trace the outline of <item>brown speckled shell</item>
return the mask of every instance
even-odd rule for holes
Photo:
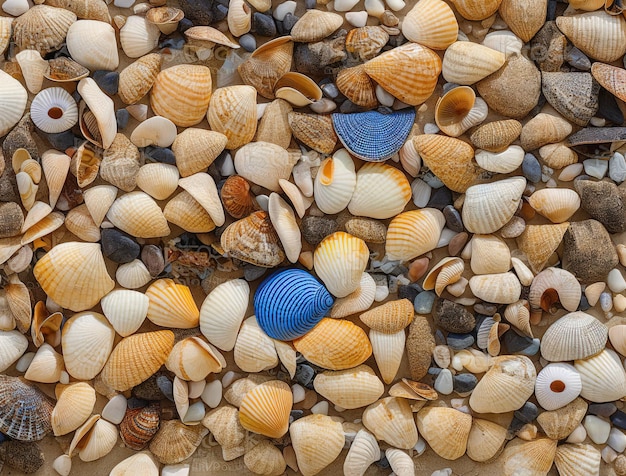
[[[155,403],[142,408],[128,409],[120,425],[120,436],[124,443],[130,448],[136,450],[142,450],[157,432],[160,424],[160,413],[159,404]]]

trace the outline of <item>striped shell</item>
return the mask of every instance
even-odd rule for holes
[[[130,448],[137,451],[143,449],[157,432],[160,424],[160,411],[159,404],[155,403],[142,408],[138,408],[128,409],[120,425],[120,435],[123,442]]]
[[[0,69],[0,136],[7,134],[20,120],[25,109],[28,97],[28,93],[21,83]]]
[[[356,173],[356,185],[347,209],[352,215],[369,217],[379,219],[385,219],[390,218],[402,212],[412,196],[411,187],[405,175],[397,168],[381,163],[367,163]]]
[[[391,334],[401,331],[405,328],[412,322],[414,315],[413,305],[409,299],[400,299],[398,300],[390,301],[382,305],[368,311],[359,316],[360,320],[364,323],[371,329],[380,332]]]
[[[165,327],[182,328],[192,328],[198,325],[199,319],[199,311],[188,286],[176,283],[170,279],[165,278],[154,281],[146,291],[145,294],[149,299],[149,303],[147,315],[148,319],[157,325]]]
[[[592,357],[582,360],[576,360],[573,364],[579,373],[582,381],[582,387],[581,396],[587,400],[597,403],[609,402],[623,398],[626,394],[626,375],[619,355],[612,350],[605,349],[598,354]]]
[[[551,361],[567,361],[587,358],[597,354],[603,350],[606,344],[608,336],[608,328],[597,319],[591,315],[580,311],[576,311],[565,315],[553,323],[546,331],[541,341],[541,353],[544,359]]]
[[[289,419],[293,401],[291,390],[287,384],[281,381],[273,380],[258,385],[246,393],[241,403],[239,415],[241,425],[247,430],[273,438],[280,438],[287,432],[289,425]]]
[[[254,297],[254,307],[259,325],[270,337],[280,340],[291,340],[302,336],[314,328],[321,319],[328,313],[334,302],[333,298],[322,284],[306,271],[298,269],[286,269],[275,273],[264,280],[259,286]]]
[[[51,415],[54,405],[38,388],[24,381],[20,378],[0,375],[0,431],[11,438],[22,441],[39,441],[52,430]]]
[[[414,210],[402,213],[396,216],[391,222],[387,231],[386,244],[386,253],[389,259],[406,261],[412,259],[436,248],[442,230],[445,224],[445,219],[443,215],[439,210],[432,208],[427,208],[419,210]]]
[[[331,156],[322,161],[314,182],[314,195],[316,204],[320,210],[327,214],[333,214],[338,213],[347,207],[353,195],[356,184],[356,176],[354,162],[349,153],[344,149],[340,149]]]
[[[312,476],[317,474],[334,461],[339,455],[344,446],[345,440],[344,432],[341,423],[326,415],[312,414],[298,420],[291,425],[289,432],[297,460],[298,467],[304,476]]]
[[[16,44],[20,50],[29,49],[34,49],[38,51],[43,55],[58,49],[65,40],[69,27],[77,20],[77,16],[73,13],[65,9],[52,7],[47,5],[36,5],[18,17],[13,23],[13,37]]]
[[[582,386],[580,375],[572,365],[564,363],[552,363],[545,366],[538,374],[535,385],[535,395],[539,404],[543,408],[549,411],[558,409],[566,405],[579,396]]]
[[[380,380],[369,366],[365,365],[361,365],[352,369],[340,371],[328,371],[317,374],[313,382],[315,391],[334,404],[347,409],[353,409],[363,407],[369,405],[379,399],[383,393],[384,387]]]
[[[441,0],[421,0],[407,13],[402,25],[402,33],[409,40],[434,49],[445,49],[451,45],[457,38],[459,28],[454,13],[449,5]]]
[[[226,144],[226,149],[237,149],[253,140],[257,128],[256,91],[252,86],[238,85],[216,89],[212,95],[207,113],[207,118],[212,130],[224,134],[228,140]]]

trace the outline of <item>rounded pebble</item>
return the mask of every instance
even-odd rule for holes
[[[215,380],[206,384],[202,393],[200,397],[205,404],[211,408],[216,408],[220,404],[222,397],[223,388],[222,387],[222,382],[219,380]]]
[[[472,391],[476,386],[478,382],[477,378],[473,374],[469,373],[465,373],[461,374],[455,375],[453,381],[454,391],[460,394],[466,394]]]
[[[251,34],[248,33],[243,35],[239,38],[239,43],[241,47],[245,49],[246,51],[251,52],[255,51],[257,47],[257,45],[255,37]]]
[[[442,369],[439,374],[435,380],[434,385],[435,390],[441,394],[448,395],[452,393],[454,389],[453,378],[451,371],[447,369]]]
[[[426,291],[418,294],[414,301],[414,309],[417,314],[429,314],[431,313],[436,296],[434,292],[430,291]]]
[[[105,257],[118,264],[128,263],[139,257],[140,252],[140,246],[131,236],[119,230],[112,228],[101,230],[101,237],[102,251]]]
[[[447,345],[454,350],[461,350],[470,347],[474,344],[475,340],[473,334],[467,334],[449,333],[447,337]]]
[[[111,398],[105,406],[102,411],[101,416],[106,420],[116,425],[120,424],[124,417],[126,412],[127,406],[127,400],[124,395],[118,394]]]
[[[611,428],[611,424],[607,421],[593,415],[587,415],[584,420],[583,424],[585,428],[590,439],[596,444],[602,444],[606,443],[609,437],[610,432]]]

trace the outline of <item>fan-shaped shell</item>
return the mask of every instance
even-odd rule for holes
[[[464,85],[471,85],[481,80],[500,69],[504,64],[506,58],[504,54],[500,52],[474,42],[466,41],[457,41],[446,49],[442,64],[442,74],[446,81]]]
[[[565,444],[557,447],[555,455],[555,464],[561,476],[574,476],[579,474],[600,475],[601,452],[593,446],[588,444]]]
[[[374,301],[376,288],[376,283],[369,273],[363,273],[358,287],[354,292],[343,298],[337,299],[330,311],[329,317],[335,318],[339,318],[365,311],[370,308]]]
[[[149,450],[163,464],[177,464],[189,458],[196,450],[201,443],[204,437],[208,434],[208,430],[202,425],[186,425],[178,420],[166,420],[161,423],[161,427],[150,443]]]
[[[51,345],[44,343],[39,347],[24,376],[28,380],[33,382],[50,383],[55,383],[59,381],[62,372],[64,368],[63,361],[63,356],[55,351]]]
[[[316,42],[322,40],[331,34],[341,26],[343,22],[342,16],[335,13],[313,9],[308,11],[296,22],[291,31],[291,36],[294,42]]]
[[[342,424],[325,415],[313,414],[302,418],[291,424],[289,433],[296,456],[299,470],[305,476],[312,476],[318,473],[336,459],[339,455],[345,442]]]
[[[314,187],[314,193],[316,204],[324,213],[331,214],[335,214],[346,208],[352,197],[356,184],[356,176],[354,163],[352,158],[345,149],[341,149],[322,162],[315,178]]]
[[[439,98],[435,107],[435,120],[438,127],[447,135],[453,137],[457,137],[461,135],[470,128],[482,122],[486,117],[488,108],[482,99],[476,99],[475,92],[469,86],[460,86],[452,89]]]
[[[165,363],[166,368],[174,373],[179,379],[196,382],[204,380],[209,373],[218,373],[226,366],[226,362],[221,354],[201,337],[189,337],[176,343],[172,349]]]
[[[94,20],[79,20],[72,24],[67,31],[67,44],[68,50],[72,58],[81,65],[91,70],[103,70],[112,71],[116,70],[119,64],[118,50],[115,35],[115,31],[111,25],[107,22]]]
[[[232,175],[226,179],[222,186],[220,193],[221,198],[225,211],[234,218],[239,219],[247,216],[254,211],[259,210],[259,206],[255,198],[250,189],[250,183],[244,178],[238,175]]]
[[[65,39],[71,25],[77,20],[77,16],[73,13],[65,9],[52,7],[47,5],[36,5],[18,17],[13,23],[13,37],[16,44],[20,50],[29,49],[37,50],[42,56],[52,51],[59,49]]]
[[[90,416],[96,402],[96,393],[93,387],[85,382],[79,382],[70,385],[63,390],[56,403],[51,415],[51,422],[53,431],[55,436],[59,436],[67,434],[81,426]]]
[[[182,284],[177,284],[171,279],[164,278],[156,281],[146,290],[145,295],[150,299],[147,315],[148,319],[159,326],[178,328],[192,328],[198,325],[199,321],[199,312],[192,295],[189,287]]]
[[[494,235],[474,235],[471,242],[471,265],[472,271],[476,274],[492,274],[505,273],[511,269],[511,254],[508,246],[503,240]]]
[[[609,349],[605,349],[595,356],[582,360],[576,360],[574,364],[581,377],[582,383],[582,387],[581,396],[590,401],[598,403],[612,401],[622,398],[626,393],[626,375],[620,361],[618,354]]]
[[[465,453],[468,439],[472,424],[472,416],[452,408],[440,407],[429,407],[421,410],[417,413],[416,421],[419,432],[438,455],[447,460],[454,460],[459,458]]]
[[[380,163],[367,163],[356,173],[356,185],[349,204],[348,209],[352,215],[370,217],[380,219],[390,218],[402,212],[412,196],[410,185],[404,174],[394,167]]]
[[[252,86],[237,85],[216,89],[212,94],[207,114],[207,119],[212,129],[225,135],[228,140],[225,147],[229,149],[236,149],[252,141],[256,132],[257,125],[256,92]]]
[[[352,67],[343,69],[337,75],[335,83],[341,93],[356,105],[370,109],[375,107],[378,103],[375,92],[375,87],[370,78],[365,71],[363,65],[359,65]]]
[[[7,330],[9,331],[2,330],[0,333],[0,343],[2,344],[0,347],[0,371],[4,372],[7,369],[24,354],[28,346],[28,339],[17,330]]]
[[[479,20],[483,20],[491,16],[496,13],[501,3],[501,0],[490,0],[478,2],[470,0],[452,0],[452,3],[463,18],[474,21]]]
[[[582,389],[582,383],[580,375],[572,365],[563,363],[552,363],[545,366],[539,373],[535,385],[535,395],[539,404],[544,409],[550,411],[563,407],[578,397]]]
[[[279,181],[281,179],[288,180],[295,163],[294,159],[290,155],[286,150],[274,144],[265,142],[253,142],[245,145],[236,152],[234,160],[235,168],[238,174],[250,181],[275,192],[281,192]]]
[[[434,49],[446,49],[456,41],[458,33],[458,24],[452,10],[449,5],[441,0],[421,0],[407,13],[402,24],[402,34],[409,40]]]
[[[10,17],[2,17],[0,20],[0,54],[4,55],[5,52],[9,44],[11,37],[11,29],[12,23],[14,19]]]
[[[38,93],[32,101],[30,110],[33,123],[41,130],[48,133],[56,133],[63,132],[73,127],[78,121],[78,108],[74,100],[69,93],[62,88],[48,88]]]
[[[225,215],[219,197],[216,184],[211,176],[205,173],[195,173],[195,174],[179,179],[178,185],[191,194],[194,198],[206,211],[217,226],[222,226],[225,221]]]
[[[572,133],[572,125],[558,114],[540,113],[534,117],[523,126],[520,139],[523,148],[528,151],[538,149],[549,143],[555,143],[563,140]],[[594,62],[594,67],[599,64]]]
[[[562,188],[556,188],[552,189],[547,189],[539,190],[532,194],[527,202],[539,213],[547,218],[554,223],[561,223],[567,220],[579,209],[581,201],[579,196],[574,190]]]
[[[334,129],[332,118],[328,115],[317,115],[294,112],[289,112],[287,116],[289,126],[295,138],[316,151],[326,154],[330,154],[334,151],[337,140],[337,136]]]
[[[145,476],[159,476],[159,469],[158,464],[152,455],[148,452],[139,452],[141,453],[136,453],[117,464],[110,472],[110,476],[128,476],[136,474],[141,474]]]
[[[367,407],[363,413],[363,423],[368,430],[371,431],[378,440],[382,440],[394,447],[404,449],[410,449],[418,442],[418,434],[417,429],[409,403],[406,399],[393,397],[385,397]]]
[[[556,21],[558,27],[577,48],[596,60],[609,63],[618,59],[626,53],[626,21],[622,15],[608,15],[604,12],[598,11],[569,16],[559,16]]]
[[[237,366],[242,370],[246,372],[259,372],[270,369],[276,366],[279,362],[273,341],[263,331],[259,326],[255,316],[251,316],[244,321],[239,332],[234,348],[234,359]]]
[[[525,43],[530,41],[543,25],[546,17],[547,9],[547,2],[544,0],[534,0],[526,2],[515,0],[502,0],[499,10],[500,15],[513,32]]]
[[[507,430],[502,426],[488,420],[474,418],[471,427],[467,442],[467,454],[470,459],[479,462],[489,461],[502,450],[507,434]]]
[[[388,229],[386,239],[386,254],[389,259],[406,261],[412,259],[436,248],[442,230],[445,224],[445,219],[442,213],[438,210],[431,208],[427,208],[419,210],[414,210],[402,213],[396,216],[391,222]]]
[[[12,377],[0,374],[0,399],[3,403],[0,407],[0,431],[7,436],[16,440],[29,442],[42,440],[52,429],[51,415],[54,405],[43,392],[33,385],[17,377]]]
[[[314,382],[315,391],[332,403],[346,409],[352,409],[366,406],[378,400],[384,391],[384,387],[382,383],[371,368],[365,365],[361,365],[352,369],[339,371],[328,371],[320,373],[315,377]]]
[[[568,361],[588,358],[599,353],[604,349],[608,336],[608,328],[592,315],[579,311],[575,311],[565,315],[551,325],[543,336],[541,343],[541,354],[548,361]]]
[[[526,254],[531,268],[534,272],[540,272],[544,267],[549,259],[559,246],[570,223],[566,222],[558,225],[528,225],[523,233],[516,239],[518,248]]]
[[[578,307],[582,292],[579,284],[573,274],[563,269],[550,267],[546,269],[537,275],[532,282],[528,298],[532,310],[537,310],[542,309],[547,312],[550,311],[554,303],[560,302],[563,308],[569,311],[575,311]],[[584,316],[575,316],[579,318]]]
[[[148,238],[166,236],[170,234],[170,230],[162,211],[153,199],[147,194],[143,192],[133,192],[123,195],[116,199],[109,209],[106,215],[107,219],[115,226],[121,230],[135,237]]]
[[[414,311],[411,301],[407,299],[400,299],[398,300],[390,301],[382,305],[368,311],[359,316],[360,320],[370,328],[378,332],[392,334],[404,329],[413,321]]]
[[[500,152],[506,148],[514,141],[518,138],[523,130],[521,123],[513,119],[508,120],[494,121],[480,126],[472,132],[470,138],[473,145],[477,148],[493,152]],[[526,150],[532,150],[526,147],[522,147]]]
[[[256,386],[246,393],[241,403],[239,417],[241,425],[247,430],[273,438],[280,438],[287,432],[289,425],[289,417],[293,402],[292,394],[288,385],[280,381],[272,380]]]
[[[161,68],[163,60],[162,55],[155,53],[145,55],[126,67],[120,72],[119,81],[118,94],[120,98],[126,104],[134,104],[143,98],[152,87]]]
[[[177,167],[173,165],[162,163],[149,163],[144,165],[140,168],[136,178],[138,186],[156,200],[164,200],[170,197],[178,187],[179,173]]]
[[[22,50],[15,57],[20,67],[21,72],[27,87],[31,93],[36,94],[41,91],[44,77],[44,72],[46,71],[48,64],[36,50]]]
[[[200,312],[200,330],[210,343],[222,350],[229,351],[233,349],[240,326],[247,310],[250,292],[249,284],[243,279],[234,279],[219,285],[208,294],[203,303]]]
[[[270,476],[275,475],[280,475],[284,473],[286,468],[286,463],[281,451],[269,441],[263,440],[244,455],[244,463],[249,470],[256,474],[262,474]]]
[[[15,79],[4,71],[0,71],[0,136],[4,136],[20,121],[25,109],[28,97],[28,93],[24,87]]]
[[[291,142],[292,136],[291,128],[289,125],[289,115],[293,110],[291,105],[286,101],[282,99],[275,99],[265,107],[263,115],[258,124],[255,139],[257,141],[270,142],[284,148],[288,148]],[[320,117],[316,115],[315,118]]]
[[[103,312],[117,333],[124,337],[132,334],[136,332],[144,321],[148,311],[149,301],[149,297],[142,293],[131,290],[115,289],[101,299],[101,304]]]
[[[609,338],[614,349],[618,352],[623,355],[626,353],[626,325],[619,324],[609,327]]]
[[[476,297],[484,301],[499,304],[510,304],[516,302],[520,297],[522,289],[519,280],[515,274],[511,272],[506,273],[490,274],[473,276],[469,281],[469,285],[472,292]]]
[[[357,433],[351,445],[344,462],[343,469],[345,476],[363,476],[370,465],[380,459],[380,449],[375,437],[365,429],[361,429]]]
[[[107,6],[96,0],[82,0],[78,1],[64,0],[48,0],[45,4],[55,7],[66,9],[76,14],[78,18],[83,18],[103,21],[104,22],[110,23],[111,19],[108,10]]]
[[[547,474],[553,464],[555,453],[557,446],[557,441],[547,438],[540,438],[530,441],[517,440],[508,444],[501,457],[504,463],[503,472],[504,476],[513,476],[519,474]]]
[[[264,44],[256,49],[251,56],[238,66],[238,71],[244,83],[253,86],[259,94],[268,99],[274,99],[274,87],[277,81],[286,73],[291,69],[293,49],[294,45],[291,36],[283,36],[274,39]]]
[[[120,40],[123,51],[130,58],[137,58],[147,54],[157,46],[160,32],[157,26],[148,21],[144,16],[132,15],[126,18],[123,26],[120,30]]]
[[[186,177],[199,172],[206,170],[226,147],[228,139],[225,135],[219,132],[196,128],[188,128],[177,135],[172,145],[172,150],[176,157],[176,165],[182,177]]]

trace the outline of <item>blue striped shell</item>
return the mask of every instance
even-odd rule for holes
[[[341,142],[350,153],[368,162],[378,162],[385,161],[398,152],[407,139],[415,120],[415,108],[407,108],[388,114],[382,114],[376,111],[372,111],[350,114],[342,114],[338,113],[332,114],[332,118],[335,131]]]
[[[257,322],[267,335],[278,340],[292,340],[302,336],[312,329],[327,314],[334,303],[334,299],[323,285],[309,273],[300,269],[285,269],[272,274],[259,285],[254,297],[254,305]]]

